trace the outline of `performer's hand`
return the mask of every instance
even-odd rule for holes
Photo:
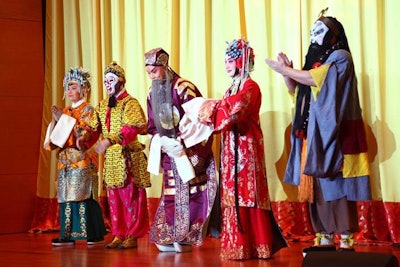
[[[286,67],[283,62],[276,60],[269,59],[265,59],[266,64],[272,69],[277,72],[281,74],[282,74],[284,68]]]
[[[79,150],[84,150],[86,149],[85,142],[86,141],[84,137],[85,136],[79,136],[76,141],[76,145]]]
[[[292,68],[293,68],[293,64],[292,60],[289,60],[289,59],[285,53],[281,52],[279,54],[278,52],[277,60],[281,62],[286,66]]]
[[[266,64],[275,71],[281,74],[283,74],[284,70],[288,67],[292,68],[293,66],[292,61],[287,58],[286,54],[280,52],[277,57],[277,60],[267,59],[265,59]]]
[[[166,153],[171,157],[174,158],[182,156],[184,152],[184,148],[182,144],[181,143],[180,139],[171,138],[166,136],[162,136],[161,138],[161,142],[162,150]]]
[[[63,114],[62,109],[54,105],[52,106],[51,107],[51,111],[55,120],[58,121],[62,114]]]
[[[111,144],[109,140],[110,139],[102,139],[102,140],[98,142],[95,149],[98,154],[104,154],[106,150]]]
[[[293,64],[292,60],[289,60],[289,59],[285,53],[280,52],[279,54],[278,52],[277,60],[265,59],[266,64],[270,67],[275,71],[283,75],[284,80],[289,92],[292,94],[294,94],[296,86],[297,86],[297,81],[293,79],[291,75],[289,74],[293,74]]]

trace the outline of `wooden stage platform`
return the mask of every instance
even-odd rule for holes
[[[17,267],[21,266],[40,267],[119,267],[138,266],[142,267],[153,266],[160,266],[165,267],[174,266],[209,267],[214,266],[239,267],[255,267],[259,266],[268,267],[297,267],[302,266],[303,259],[301,249],[309,246],[313,243],[297,242],[290,243],[290,247],[282,249],[274,255],[271,259],[265,260],[227,261],[221,261],[219,257],[220,249],[220,242],[218,238],[207,237],[205,242],[202,246],[194,248],[192,252],[182,253],[166,252],[160,253],[153,244],[149,242],[148,236],[138,239],[138,248],[134,249],[120,250],[116,249],[110,250],[104,249],[103,245],[87,246],[86,242],[81,241],[70,247],[53,247],[50,239],[58,237],[58,232],[34,234],[24,233],[0,235],[0,267]],[[400,248],[389,246],[355,246],[355,252],[393,253],[400,261]],[[109,241],[113,238],[108,234],[105,241]]]

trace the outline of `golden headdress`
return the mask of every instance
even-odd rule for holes
[[[150,65],[155,66],[168,66],[169,55],[166,51],[161,48],[155,48],[145,53],[144,58],[145,64],[146,66]]]
[[[125,72],[124,70],[116,61],[112,61],[108,66],[107,65],[104,71],[104,75],[108,73],[112,73],[118,76],[124,83],[126,80],[125,76]]]

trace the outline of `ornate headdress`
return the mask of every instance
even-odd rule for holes
[[[253,48],[250,47],[248,42],[242,39],[235,39],[230,43],[228,43],[228,46],[225,54],[229,57],[235,59],[238,68],[243,69],[247,72],[250,72],[254,70],[254,55]]]
[[[75,82],[79,85],[81,89],[80,90],[81,96],[86,97],[89,92],[90,92],[91,86],[90,81],[89,81],[91,76],[89,72],[81,67],[74,67],[76,68],[71,67],[67,72],[64,77],[63,81],[64,93],[64,98],[65,96],[65,92],[68,88],[69,83],[74,82]]]
[[[104,75],[108,73],[112,73],[116,75],[120,78],[121,81],[126,82],[125,73],[124,69],[119,65],[118,64],[116,61],[112,61],[108,66],[107,65],[104,71]]]
[[[161,48],[155,48],[145,53],[144,57],[145,65],[148,66],[148,65],[155,66],[168,66],[168,64],[169,56],[167,52]]]

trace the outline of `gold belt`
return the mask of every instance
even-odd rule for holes
[[[189,189],[189,193],[192,194],[199,192],[201,192],[207,189],[207,184],[202,184],[204,185],[198,185],[190,186]],[[176,191],[176,189],[174,188],[165,188],[164,191],[164,195],[175,195]]]

